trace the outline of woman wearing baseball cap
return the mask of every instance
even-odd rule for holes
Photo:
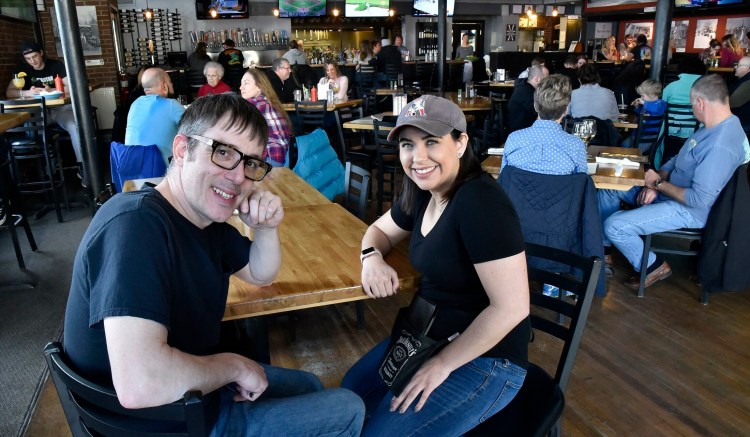
[[[391,296],[399,290],[397,273],[382,257],[403,239],[410,237],[410,262],[422,274],[416,298],[434,304],[437,309],[426,336],[441,343],[452,338],[444,348],[422,363],[397,396],[390,392],[381,365],[395,350],[386,339],[370,351],[349,370],[342,383],[365,399],[367,418],[362,435],[461,435],[500,410],[513,399],[525,380],[530,333],[528,284],[523,239],[519,222],[511,202],[496,182],[483,171],[468,142],[465,116],[458,106],[448,100],[433,96],[422,96],[404,107],[389,138],[399,141],[400,159],[405,175],[401,194],[390,210],[369,227],[362,241],[362,280],[364,291],[372,298]]]

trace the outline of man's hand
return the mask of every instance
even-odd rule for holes
[[[654,189],[645,187],[639,192],[638,196],[637,201],[639,205],[647,205],[652,203],[657,197],[659,193]]]
[[[31,94],[36,95],[37,95],[44,91],[46,91],[45,87],[39,87],[33,86],[28,90]]]
[[[644,175],[645,182],[645,186],[649,188],[655,188],[655,183],[660,179],[662,179],[660,174],[656,171],[652,169],[648,169]]]
[[[247,198],[241,201],[238,206],[239,214],[239,218],[247,225],[255,229],[270,229],[277,228],[284,217],[284,213],[280,197],[264,190],[256,190]]]
[[[397,293],[399,286],[398,277],[396,271],[388,264],[384,260],[380,255],[373,255],[364,259],[361,277],[363,288],[368,297],[374,298],[387,297]]]

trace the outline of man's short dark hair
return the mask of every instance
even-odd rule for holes
[[[600,83],[601,79],[594,64],[587,63],[579,67],[577,74],[580,81],[582,85],[596,83]]]
[[[246,134],[249,140],[257,140],[265,146],[268,142],[268,125],[262,113],[253,105],[236,93],[222,93],[224,94],[209,95],[196,100],[191,104],[183,114],[178,125],[178,133],[185,136],[200,135],[223,120],[221,128],[233,132]],[[196,145],[191,139],[188,143],[188,151],[192,151]]]
[[[291,64],[287,59],[283,58],[276,58],[272,63],[272,69],[275,71],[280,70],[278,69],[284,65],[282,64],[287,64],[291,65]]]
[[[533,58],[531,62],[531,66],[541,65],[545,65],[545,59],[541,57],[537,56]]]
[[[567,111],[571,96],[571,85],[568,77],[558,74],[553,74],[543,79],[535,90],[534,97],[534,107],[538,114],[540,119],[545,120],[556,120],[563,116]]]
[[[231,39],[226,39],[223,44],[230,47],[235,47],[235,42]]]
[[[724,79],[717,74],[713,74],[709,75],[705,75],[695,81],[690,91],[697,97],[701,97],[708,101],[728,104],[729,95],[728,88]]]
[[[296,40],[292,39],[289,44],[290,49],[298,49],[298,44]]]
[[[564,64],[577,64],[577,59],[576,55],[572,54],[568,54],[570,55],[567,55],[564,61]]]
[[[639,34],[636,39],[637,44],[646,44],[648,40],[645,34]]]

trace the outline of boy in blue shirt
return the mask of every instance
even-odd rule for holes
[[[632,102],[632,105],[636,114],[641,114],[653,116],[660,116],[665,113],[667,105],[665,101],[661,99],[662,91],[662,86],[659,82],[652,79],[647,79],[638,86],[636,90],[640,97]],[[634,129],[629,137],[624,140],[621,144],[622,147],[631,147],[635,140],[637,133],[637,129]],[[644,131],[650,133],[657,132],[661,129],[661,124],[652,126],[645,126]],[[641,149],[641,153],[646,153],[648,150]]]

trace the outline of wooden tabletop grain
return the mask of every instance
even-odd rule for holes
[[[4,108],[11,109],[17,109],[30,107],[34,106],[38,104],[41,98],[27,97],[16,99],[16,101],[20,101],[24,100],[29,102],[27,103],[23,103],[10,105],[6,104]],[[46,107],[53,107],[60,106],[71,103],[71,98],[69,93],[64,93],[61,97],[57,98],[50,98],[46,99]]]
[[[624,168],[621,176],[615,176],[616,166],[612,164],[600,164],[597,167],[596,174],[590,176],[598,189],[610,189],[622,191],[626,191],[635,186],[645,186],[644,172],[645,174],[643,163],[637,168]],[[602,153],[610,153],[614,154],[640,156],[638,149],[632,148],[611,147],[599,146],[588,146],[587,153],[593,157],[599,156]],[[482,168],[489,173],[496,179],[499,175],[503,156],[493,155],[485,159],[482,163]]]
[[[0,134],[5,133],[9,129],[15,128],[30,118],[30,114],[26,112],[17,112],[13,113],[4,113],[0,114]]]
[[[616,128],[628,130],[626,129],[636,129],[638,126],[638,115],[632,113],[628,113],[627,117],[619,118],[613,123]]]
[[[278,276],[272,285],[258,288],[232,276],[224,319],[228,320],[366,299],[361,283],[360,243],[368,226],[336,203],[285,208],[285,217],[279,229],[282,251],[282,265]],[[418,275],[409,263],[406,251],[398,246],[386,256],[386,260],[397,271],[402,291],[412,291],[415,287]],[[234,216],[230,222],[247,235],[247,227]]]

